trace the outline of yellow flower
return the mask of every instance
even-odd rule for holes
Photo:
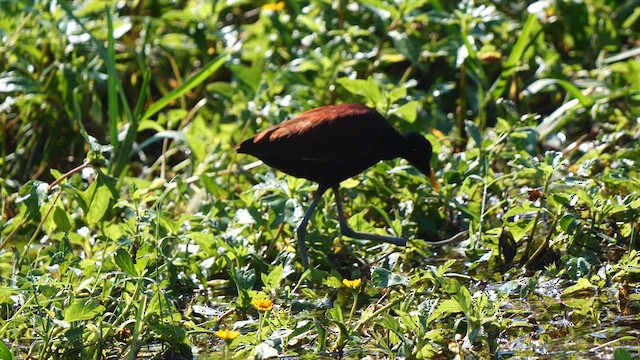
[[[285,5],[286,4],[282,1],[275,3],[268,3],[263,5],[262,8],[263,11],[279,11],[284,9]]]
[[[273,307],[273,302],[269,299],[253,299],[251,303],[257,311],[264,312],[271,310]]]
[[[356,289],[360,287],[362,282],[362,280],[361,279],[357,279],[353,280],[343,279],[343,284],[344,286],[352,289]]]
[[[219,330],[215,332],[215,334],[226,342],[230,342],[236,338],[241,334],[239,333],[241,332],[233,330],[226,329],[222,330]]]

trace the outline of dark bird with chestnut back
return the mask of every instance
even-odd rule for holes
[[[344,217],[339,189],[340,182],[358,174],[380,161],[402,157],[421,172],[428,176],[435,189],[440,190],[430,165],[432,150],[430,142],[418,133],[400,134],[376,111],[366,106],[358,104],[344,104],[319,107],[300,114],[292,119],[271,127],[244,141],[236,148],[237,152],[253,155],[268,165],[294,176],[308,179],[319,184],[318,191],[297,229],[299,253],[304,270],[308,269],[308,259],[305,241],[307,224],[322,195],[331,187],[335,194],[341,231],[343,235],[354,238],[379,241],[405,246],[406,238],[358,232],[348,226]]]

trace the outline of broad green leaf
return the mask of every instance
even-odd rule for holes
[[[360,185],[360,181],[357,179],[353,178],[349,178],[340,183],[341,190],[342,189],[351,189],[356,188]]]
[[[134,277],[138,277],[139,274],[131,258],[131,254],[123,249],[121,248],[116,251],[116,253],[114,256],[114,260],[117,266],[122,270],[128,274]]]
[[[462,311],[459,304],[457,300],[451,299],[446,299],[440,301],[437,307],[428,318],[428,322],[430,323],[441,318],[443,318],[451,314],[458,313]]]
[[[343,324],[344,323],[344,319],[342,311],[340,306],[338,302],[334,302],[333,307],[326,312],[326,316],[328,319],[337,323]]]
[[[248,270],[237,269],[235,272],[235,280],[238,287],[244,291],[248,291],[252,289],[255,283],[256,279],[255,269],[246,269]]]
[[[69,306],[63,310],[63,317],[65,321],[70,322],[79,321],[90,320],[100,315],[105,311],[105,307],[101,305],[99,300],[93,299],[75,299]]]
[[[206,156],[215,148],[215,141],[212,136],[212,133],[207,124],[202,116],[196,116],[192,121],[185,133],[186,140],[197,161],[200,162],[204,161]]]
[[[633,358],[631,354],[627,349],[620,347],[621,348],[617,348],[614,352],[613,355],[614,360],[632,360],[632,358]]]
[[[56,225],[57,229],[63,232],[67,232],[71,230],[72,226],[72,220],[68,213],[63,209],[61,205],[56,205],[53,214],[53,221]]]
[[[322,284],[336,289],[340,288],[344,286],[341,280],[341,279],[337,273],[335,274],[332,273],[331,275],[327,276],[322,280]]]
[[[503,216],[504,219],[508,219],[512,217],[517,215],[528,214],[536,213],[542,209],[539,208],[534,206],[533,207],[531,203],[526,203],[521,206],[514,207],[508,210]]]
[[[388,288],[392,286],[399,285],[409,286],[409,277],[400,274],[394,273],[387,269],[379,267],[375,267],[373,271],[371,277],[371,282],[375,287],[382,288]]]
[[[559,221],[560,226],[563,231],[569,234],[573,234],[580,223],[579,222],[576,215],[574,214],[565,214]]]
[[[44,182],[36,180],[30,180],[19,189],[18,196],[16,203],[22,207],[22,211],[26,213],[25,218],[32,220],[40,219],[40,208],[47,200],[48,184]]]
[[[0,287],[0,304],[15,304],[15,300],[11,297],[17,294],[17,289],[16,289],[12,287],[8,287],[2,286],[4,287]]]
[[[250,67],[242,65],[237,65],[233,64],[228,66],[233,72],[234,76],[236,76],[242,84],[248,86],[252,93],[257,93],[262,78],[261,69],[254,67]]]
[[[388,94],[389,102],[391,103],[395,103],[402,99],[404,99],[407,95],[407,89],[408,88],[400,86],[402,87],[396,87],[390,90]]]
[[[349,92],[356,95],[363,96],[369,103],[374,105],[381,104],[383,99],[381,94],[380,89],[373,79],[373,77],[370,77],[366,80],[357,79],[341,78],[337,79],[337,83],[343,86]]]
[[[163,324],[156,321],[151,321],[149,324],[152,329],[163,339],[173,344],[184,343],[187,341],[186,332],[183,326],[176,324]]]
[[[411,101],[399,107],[394,111],[395,115],[406,121],[410,123],[415,123],[417,118],[419,103],[418,101]]]
[[[272,269],[268,274],[262,274],[261,277],[266,292],[267,291],[276,290],[280,284],[283,278],[283,273],[284,269],[282,264],[279,264]]]
[[[111,200],[115,199],[115,179],[102,174],[99,171],[96,179],[85,191],[83,195],[84,200],[88,207],[88,210],[86,214],[86,221],[92,225],[97,223],[102,220],[105,214],[110,207]]]
[[[564,296],[570,295],[575,293],[578,292],[586,290],[594,290],[594,286],[590,283],[588,279],[584,278],[579,278],[576,284],[573,285],[567,288],[563,291],[561,295]]]
[[[292,226],[296,226],[300,223],[304,216],[305,211],[301,204],[294,198],[290,198],[285,202],[284,213],[284,219],[286,223]]]
[[[145,273],[146,268],[151,258],[150,254],[145,256],[139,256],[136,260],[136,264],[135,262],[134,266],[138,274],[144,275]]]
[[[394,31],[389,32],[389,37],[393,40],[394,48],[412,62],[416,62],[419,61],[422,52],[421,47],[423,44],[423,39],[416,37],[412,37],[408,36],[406,32],[399,32],[394,30]]]
[[[586,298],[582,297],[577,298],[568,298],[563,301],[565,305],[575,310],[575,314],[582,316],[588,316],[594,308],[599,308],[599,303],[597,302],[595,297],[588,297]]]
[[[461,310],[466,314],[467,314],[467,316],[470,311],[472,306],[472,302],[471,295],[469,291],[466,287],[462,286],[461,286],[457,294],[454,295],[454,298],[457,300]]]

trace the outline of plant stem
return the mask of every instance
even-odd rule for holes
[[[559,212],[556,216],[550,228],[549,232],[547,236],[543,242],[529,258],[524,265],[525,269],[526,268],[537,261],[544,253],[544,251],[548,248],[551,237],[554,232],[557,223],[561,216]]]
[[[533,245],[534,237],[542,210],[542,203],[540,208],[538,211],[537,211],[531,231],[527,244],[525,251],[525,255],[524,259],[529,259],[526,263],[530,263],[530,257],[531,248]],[[548,187],[549,186],[552,173],[551,173],[546,177],[544,187],[542,193],[546,195]],[[542,202],[542,197],[540,201]]]
[[[348,323],[351,323],[352,318],[354,313],[356,309],[358,298],[358,294],[357,290],[354,290],[354,298],[353,303],[349,316]]]
[[[397,299],[389,303],[372,313],[368,318],[362,319],[355,325],[353,330],[354,332],[358,332],[361,327],[365,325],[370,321],[375,318],[381,313],[396,305],[401,302],[402,302],[403,299]]]
[[[54,187],[64,180],[72,175],[77,172],[80,171],[91,164],[90,161],[85,161],[84,163],[72,169],[63,175],[48,186],[47,191],[49,191]]]
[[[259,312],[259,321],[258,330],[256,338],[256,345],[257,345],[261,342],[262,324],[263,320],[263,316],[262,312]]]

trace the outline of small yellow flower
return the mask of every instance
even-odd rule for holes
[[[284,9],[285,5],[286,4],[282,1],[275,3],[268,3],[263,5],[262,8],[263,11],[279,11]]]
[[[352,289],[356,289],[360,287],[362,282],[362,280],[361,279],[357,279],[353,280],[343,279],[343,284],[344,286]]]
[[[232,341],[240,335],[240,333],[241,332],[233,330],[225,329],[223,330],[219,330],[215,332],[216,336],[217,336],[222,339],[226,342],[230,342]]]
[[[254,307],[254,308],[260,312],[265,312],[271,310],[273,307],[273,302],[269,299],[253,299],[251,303]]]

